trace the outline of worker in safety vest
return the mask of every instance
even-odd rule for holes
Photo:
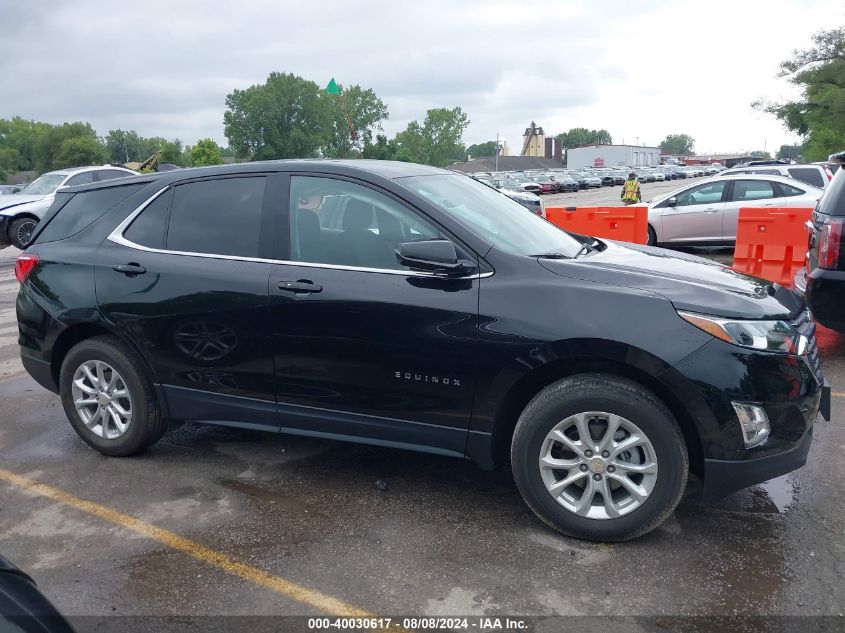
[[[631,171],[628,178],[624,183],[621,198],[622,202],[626,205],[634,204],[641,201],[641,196],[640,185],[635,173]]]

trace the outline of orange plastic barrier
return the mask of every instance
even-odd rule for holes
[[[768,208],[743,208],[739,210],[736,245],[735,245],[733,269],[769,280],[791,288],[795,273],[805,265],[805,257],[808,245],[808,232],[804,225],[812,214],[813,208],[788,208],[770,207]]]
[[[546,216],[549,221],[565,230],[580,234],[628,242],[643,244],[647,243],[648,233],[648,211],[646,206],[631,205],[616,207],[546,207]]]

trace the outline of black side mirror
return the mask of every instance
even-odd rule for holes
[[[478,267],[472,262],[465,260],[459,260],[455,246],[450,240],[426,240],[399,244],[395,251],[398,263],[416,271],[430,272],[447,276],[460,276],[474,273]]]

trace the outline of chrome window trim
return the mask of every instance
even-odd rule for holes
[[[108,241],[139,251],[161,254],[258,263],[291,265],[299,267],[316,268],[400,275],[408,277],[423,277],[443,279],[480,279],[492,276],[495,272],[491,271],[462,277],[449,277],[433,273],[418,271],[373,268],[337,265],[314,262],[307,262],[215,254],[180,251],[174,251],[147,247],[133,242],[124,237],[124,233],[138,215],[144,211],[149,205],[170,188],[169,184],[152,195],[127,216],[107,237]]]

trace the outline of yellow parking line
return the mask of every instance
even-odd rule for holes
[[[832,392],[832,396],[834,397],[841,398],[845,398],[845,392]]]
[[[266,588],[278,594],[332,615],[358,617],[375,617],[368,612],[339,600],[269,573],[258,568],[241,562],[221,552],[216,551],[170,531],[144,522],[134,517],[94,502],[82,499],[56,488],[0,468],[0,480],[35,494],[72,507],[156,541],[170,548],[181,552],[237,577]]]

